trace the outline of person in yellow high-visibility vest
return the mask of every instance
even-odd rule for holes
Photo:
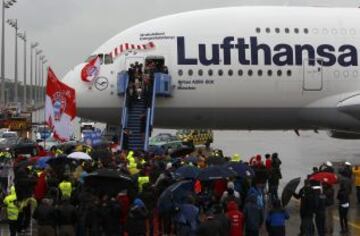
[[[143,189],[143,185],[149,183],[150,181],[149,176],[139,176],[138,179],[138,192],[141,193]]]
[[[15,188],[13,185],[10,189],[10,194],[5,197],[4,201],[3,201],[7,209],[7,215],[10,233],[10,236],[16,236],[16,233],[18,228],[18,224],[19,208],[16,204],[17,204],[17,198]]]
[[[62,199],[69,199],[71,197],[72,191],[72,184],[67,177],[58,185],[60,186],[58,186],[60,190],[62,195]]]
[[[135,159],[133,155],[134,155],[134,152],[132,151],[131,150],[127,156],[127,159],[128,163],[127,167],[131,175],[134,175],[138,173],[140,171],[137,168],[137,164]]]

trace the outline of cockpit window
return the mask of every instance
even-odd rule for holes
[[[89,56],[85,62],[89,62],[98,56],[96,55],[92,55],[90,56]]]
[[[108,54],[106,54],[105,57],[105,64],[112,64],[113,62],[112,56]]]
[[[102,65],[104,61],[104,55],[102,54],[98,54],[98,56],[100,59],[100,64]]]
[[[100,58],[101,62],[101,64],[112,64],[113,62],[112,56],[108,54],[99,54],[97,55],[92,55],[89,57],[88,58],[86,61],[87,62],[89,62],[98,56]]]

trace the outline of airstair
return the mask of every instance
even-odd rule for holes
[[[124,97],[124,103],[122,109],[120,144],[122,150],[127,147],[130,150],[142,150],[147,151],[148,149],[149,139],[151,135],[154,123],[156,98],[159,97],[170,97],[172,92],[171,79],[170,75],[163,73],[154,73],[152,84],[152,86],[149,86],[147,94],[139,97],[129,94],[129,74],[127,71],[123,71],[118,74],[117,80],[118,86],[118,95]]]

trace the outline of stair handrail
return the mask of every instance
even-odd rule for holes
[[[127,114],[128,110],[127,105],[127,95],[128,95],[127,91],[128,89],[129,79],[128,75],[126,71],[121,72],[119,73],[125,73],[126,75],[125,88],[124,99],[122,115],[121,124],[121,131],[120,146],[122,151],[123,144],[124,132],[125,127],[126,129],[127,123]]]
[[[145,134],[144,147],[144,151],[148,151],[149,139],[150,134],[150,130],[151,110],[150,108],[147,108],[146,126]]]
[[[151,121],[150,126],[151,124],[151,129],[152,129],[154,121],[154,115],[155,105],[156,93],[157,79],[157,75],[162,75],[159,73],[155,73],[154,76],[153,91],[152,95],[151,108]]]

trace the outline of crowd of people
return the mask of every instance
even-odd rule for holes
[[[167,68],[162,60],[148,59],[145,64],[145,67],[142,63],[136,62],[130,65],[129,70],[128,68],[129,82],[127,90],[128,99],[127,104],[130,108],[134,101],[144,99],[147,107],[151,105],[152,90],[154,82],[154,74],[159,72],[167,74],[168,72]]]
[[[350,196],[352,191],[353,179],[355,179],[355,185],[360,185],[360,170],[358,166],[352,167],[350,162],[345,162],[343,166],[339,168],[338,175],[335,175],[335,170],[331,162],[328,161],[319,167],[314,167],[312,172],[304,182],[304,185],[298,193],[293,196],[300,200],[300,216],[301,220],[300,231],[300,235],[315,235],[316,231],[318,236],[333,235],[334,231],[334,226],[333,217],[336,205],[337,206],[341,229],[340,233],[345,234],[349,232],[348,223],[348,213],[350,206]],[[328,174],[323,181],[314,180],[312,177],[319,174],[319,173],[332,174],[338,178],[339,188],[336,194],[334,183],[332,183],[327,178]],[[357,200],[360,204],[360,197],[358,194]]]
[[[15,180],[3,202],[6,210],[11,235],[28,230],[32,225],[32,220],[36,221],[36,228],[39,236],[66,235],[101,235],[110,236],[127,235],[131,236],[154,235],[204,236],[241,235],[252,236],[260,235],[261,229],[265,228],[269,236],[279,236],[286,235],[286,225],[289,215],[282,205],[278,193],[279,182],[282,177],[280,160],[277,153],[254,156],[245,162],[236,154],[231,157],[224,157],[218,153],[206,153],[200,150],[192,154],[174,158],[164,154],[160,155],[143,152],[124,151],[113,153],[110,148],[91,151],[92,161],[70,161],[61,154],[54,158],[61,160],[47,165],[41,168],[21,161],[14,164]],[[340,188],[335,198],[334,186],[326,182],[313,181],[311,176],[321,172],[335,173],[330,162],[315,169],[308,177],[299,192],[293,195],[300,200],[300,214],[301,218],[300,235],[323,235],[333,233],[332,215],[337,200],[342,233],[348,232],[347,217],[353,175],[356,176],[357,189],[360,193],[360,168],[351,168],[348,162],[340,172]],[[230,177],[201,179],[194,177],[187,179],[191,186],[180,194],[165,196],[170,191],[177,191],[174,186],[182,184],[185,178],[176,172],[183,167],[197,168],[202,171],[212,165],[230,166],[239,164],[248,167],[243,175],[235,175]],[[115,191],[115,186],[88,185],[88,176],[105,169],[130,177],[131,183]],[[209,162],[215,158],[222,162]],[[168,202],[165,206],[161,201]]]

